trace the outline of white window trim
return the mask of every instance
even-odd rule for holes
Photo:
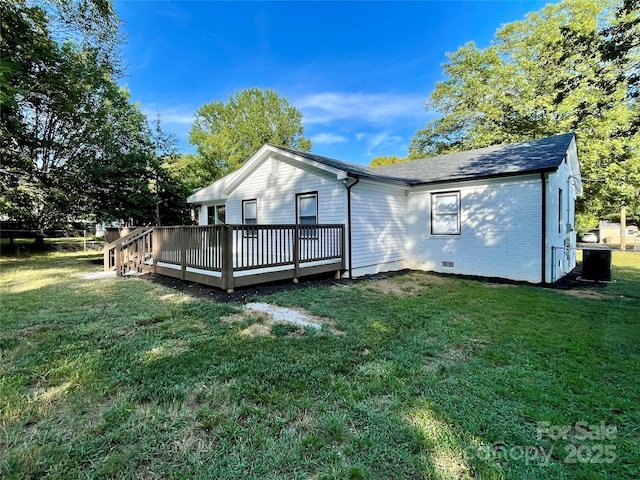
[[[315,225],[319,224],[319,199],[318,192],[316,191],[314,192],[308,192],[296,194],[296,223],[299,225],[313,225],[308,223],[302,223],[302,218],[308,218],[315,217]],[[305,198],[315,198],[315,216],[308,215],[304,216],[301,215],[300,201]],[[302,234],[302,238],[317,238],[318,233],[317,229],[305,229],[305,233]]]
[[[454,191],[432,192],[430,198],[430,234],[436,236],[457,236],[461,235],[461,198],[460,191]],[[439,232],[435,231],[436,224],[435,220],[438,215],[456,215],[457,219],[457,228],[455,232]],[[441,196],[450,196],[455,194],[456,198],[457,210],[448,212],[436,212],[437,198]]]
[[[258,204],[257,199],[242,200],[242,225],[253,225],[258,223]],[[251,217],[247,218],[246,215],[246,205],[251,204],[255,204],[255,217]],[[252,230],[244,230],[244,237],[257,237],[257,229]],[[255,220],[251,223],[247,223],[247,220]]]

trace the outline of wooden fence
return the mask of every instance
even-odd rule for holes
[[[124,273],[132,258],[139,266],[141,260],[156,273],[232,290],[236,287],[287,279],[297,279],[303,276],[334,271],[338,274],[345,269],[344,225],[223,225],[155,227],[145,234],[139,233],[131,237],[132,245],[136,242],[133,253],[125,252],[129,246],[127,241],[121,242],[111,253],[105,250],[105,269],[113,264],[119,274]],[[112,256],[122,256],[118,268],[116,260],[106,262]],[[148,239],[148,243],[140,244],[141,238]],[[151,250],[147,254],[147,244]]]

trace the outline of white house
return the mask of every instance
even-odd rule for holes
[[[574,200],[582,191],[575,135],[569,133],[515,144],[490,147],[375,168],[366,167],[272,145],[266,144],[238,170],[191,195],[187,201],[200,207],[200,224],[341,224],[345,226],[347,275],[357,276],[406,268],[518,280],[536,283],[553,282],[575,267]]]

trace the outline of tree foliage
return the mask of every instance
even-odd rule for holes
[[[409,161],[409,158],[403,158],[393,155],[391,156],[382,156],[373,158],[370,164],[371,167],[375,167],[401,163]]]
[[[639,62],[639,15],[638,0],[572,0],[545,7],[539,12],[529,14],[525,20],[504,25],[497,33],[490,47],[481,50],[471,42],[448,56],[449,60],[443,65],[445,80],[438,83],[428,105],[443,115],[414,135],[410,149],[410,158],[416,158],[510,142],[514,142],[574,131],[577,135],[585,193],[577,206],[584,219],[613,216],[625,203],[636,216],[640,215],[640,150],[638,90]]]
[[[220,101],[205,104],[198,109],[190,134],[189,141],[196,146],[200,159],[195,161],[193,167],[204,173],[199,186],[205,185],[238,168],[260,148],[266,143],[308,151],[311,147],[311,141],[305,138],[301,112],[291,105],[285,97],[281,97],[273,90],[261,90],[256,87],[230,95],[226,104]],[[191,157],[186,160],[195,160]]]
[[[21,1],[0,4],[1,35],[0,44],[1,65],[0,70],[0,153],[3,157],[0,172],[0,214],[31,228],[53,228],[81,218],[102,220],[133,219],[137,223],[149,223],[160,218],[160,207],[173,212],[169,197],[177,182],[166,173],[164,153],[155,140],[163,135],[158,124],[155,132],[151,132],[145,115],[130,100],[128,92],[117,85],[114,79],[115,65],[111,50],[93,44],[110,36],[114,22],[111,4],[105,0],[28,4]],[[61,40],[50,30],[62,21],[82,40]],[[53,5],[70,15],[56,22],[52,18]]]

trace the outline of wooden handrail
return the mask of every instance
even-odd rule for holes
[[[248,285],[255,270],[256,283],[277,278],[298,278],[311,272],[327,271],[333,265],[338,273],[345,268],[345,228],[343,224],[315,224],[311,225],[289,224],[227,224],[223,225],[154,227],[140,228],[109,244],[105,250],[105,270],[116,270],[119,276],[132,269],[142,270],[148,267],[159,273],[187,280],[196,278],[231,291],[237,285]]]
[[[152,237],[153,227],[139,227],[128,234],[106,245],[104,252],[104,271],[115,270],[118,277],[130,270],[133,262],[133,266],[139,270],[143,268],[147,253],[151,254]]]
[[[110,248],[119,244],[121,244],[130,240],[135,236],[140,235],[144,235],[149,231],[153,229],[153,227],[137,227],[131,232],[124,236],[117,239],[105,246],[105,248]]]

